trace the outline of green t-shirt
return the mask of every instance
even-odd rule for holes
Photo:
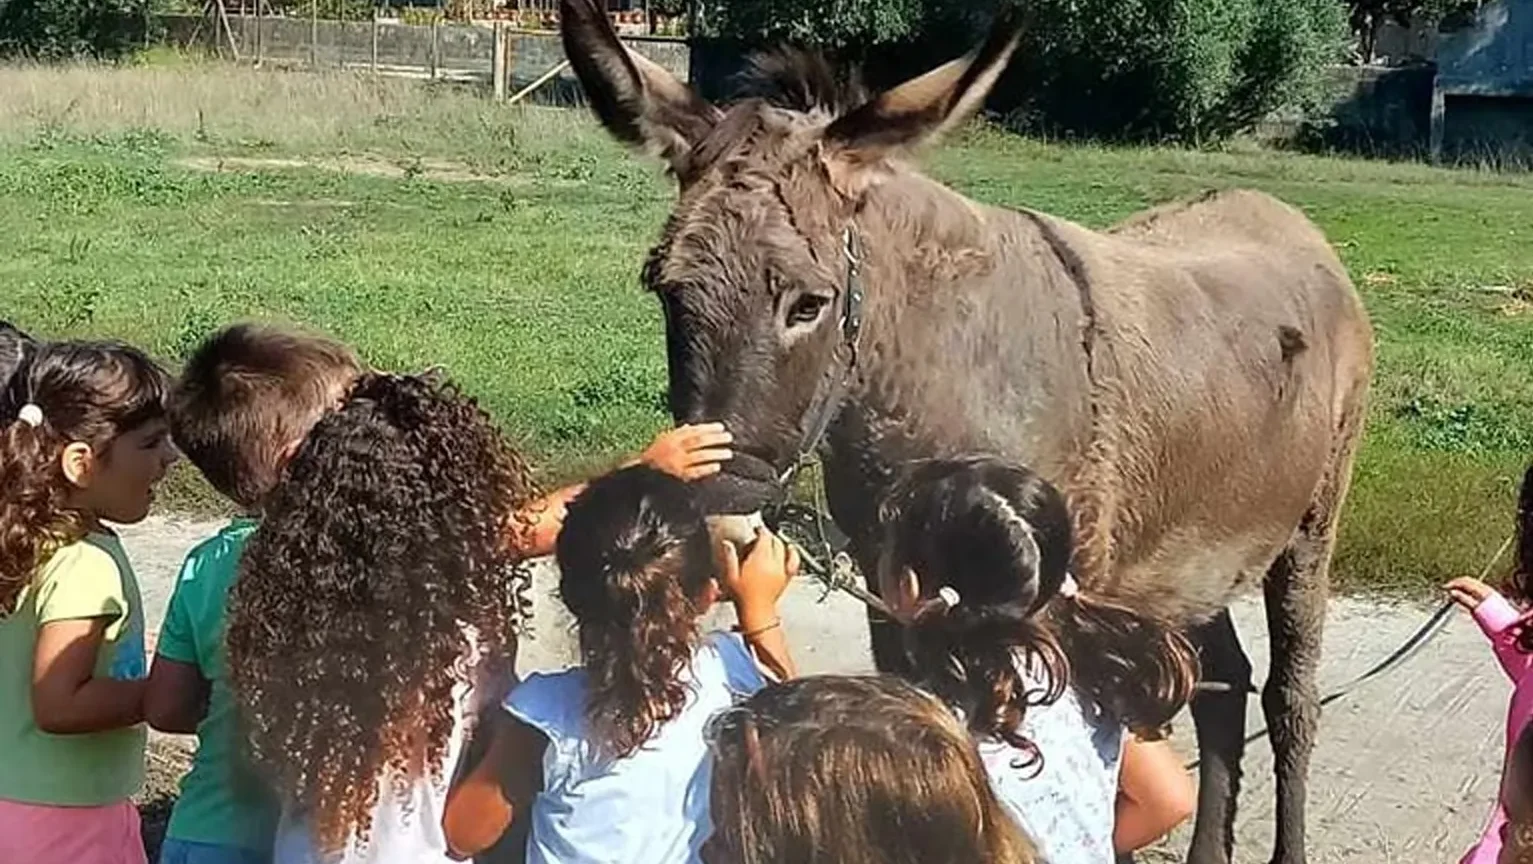
[[[16,611],[0,620],[0,754],[0,799],[29,803],[68,806],[98,806],[123,801],[138,791],[143,783],[147,730],[142,724],[103,732],[73,735],[54,735],[37,729],[32,710],[32,673],[37,635],[41,625],[56,621],[109,617],[110,621],[95,664],[94,676],[128,680],[146,677],[143,612],[138,584],[116,535],[95,532],[83,540],[59,549],[49,557],[20,596]]]
[[[196,666],[211,686],[208,713],[197,729],[199,743],[192,768],[183,779],[166,835],[178,840],[264,851],[270,848],[279,811],[270,790],[257,779],[243,755],[236,704],[229,683],[224,647],[227,594],[237,577],[240,556],[256,524],[253,520],[234,520],[218,534],[191,550],[180,571],[157,643],[156,654],[166,659]]]

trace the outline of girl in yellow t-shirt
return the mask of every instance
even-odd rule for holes
[[[7,766],[0,774],[0,861],[40,864],[144,864],[139,817],[128,798],[142,785],[145,738],[142,701],[145,682],[144,623],[138,587],[118,539],[103,522],[134,523],[148,515],[153,491],[174,459],[164,416],[165,374],[137,349],[106,343],[34,343],[9,326],[0,325],[0,748]]]

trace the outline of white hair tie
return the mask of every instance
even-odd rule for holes
[[[17,416],[19,421],[26,423],[30,426],[36,428],[41,427],[44,422],[44,415],[40,406],[32,403],[28,403],[21,408]]]
[[[1073,575],[1067,572],[1057,592],[1062,596],[1068,598],[1074,598],[1079,596],[1080,592],[1080,585]]]
[[[956,608],[961,601],[961,596],[956,590],[950,586],[942,586],[937,593],[937,598],[949,608]]]

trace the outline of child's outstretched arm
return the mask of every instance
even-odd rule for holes
[[[734,543],[723,542],[721,587],[736,607],[738,627],[742,637],[760,664],[779,682],[796,677],[797,671],[789,650],[778,609],[778,602],[792,579],[799,572],[800,560],[796,549],[763,527],[757,530],[756,539],[746,559],[741,563]]]
[[[198,664],[193,621],[183,589],[189,577],[195,577],[195,559],[189,558],[184,564],[168,605],[159,636],[144,699],[145,718],[155,730],[172,734],[193,734],[206,716],[211,694],[211,682],[206,678]]]
[[[1454,602],[1471,613],[1484,634],[1491,640],[1494,652],[1503,669],[1514,682],[1526,674],[1533,664],[1533,654],[1524,653],[1516,643],[1517,628],[1524,616],[1505,596],[1478,579],[1463,577],[1449,583],[1444,587]]]
[[[456,860],[465,860],[494,846],[519,814],[528,807],[541,788],[541,763],[548,741],[540,733],[503,711],[494,714],[491,744],[487,753],[468,774],[452,785],[443,816],[443,829],[451,856]]]
[[[151,669],[144,700],[145,719],[155,730],[170,734],[195,734],[207,713],[212,684],[204,677],[196,664],[171,659],[156,653]]]
[[[734,457],[731,449],[732,435],[719,423],[681,426],[661,433],[640,456],[624,465],[644,464],[687,481],[701,480],[719,472],[723,463]],[[513,543],[521,557],[539,557],[552,554],[570,502],[586,487],[583,483],[564,487],[532,503],[518,515],[517,525],[513,527]]]
[[[35,724],[41,731],[59,735],[92,733],[136,725],[144,720],[145,680],[119,680],[95,675],[97,657],[112,619],[108,617],[49,620],[39,628],[35,646],[32,683],[32,705]]]
[[[1157,841],[1191,816],[1196,808],[1196,790],[1179,757],[1166,741],[1145,742],[1131,735],[1125,744],[1121,761],[1114,833],[1114,849],[1121,854],[1133,852]]]

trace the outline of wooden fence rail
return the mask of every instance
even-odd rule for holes
[[[182,48],[207,50],[237,61],[269,66],[364,71],[382,76],[474,83],[485,86],[497,100],[518,101],[535,89],[557,101],[574,95],[577,85],[567,66],[558,33],[519,29],[502,20],[413,24],[375,17],[372,21],[328,21],[309,14],[301,17],[275,16],[257,6],[251,14],[218,14],[198,16],[162,16],[160,22],[167,41]],[[687,81],[690,73],[691,51],[685,40],[665,37],[624,37],[628,45]]]

